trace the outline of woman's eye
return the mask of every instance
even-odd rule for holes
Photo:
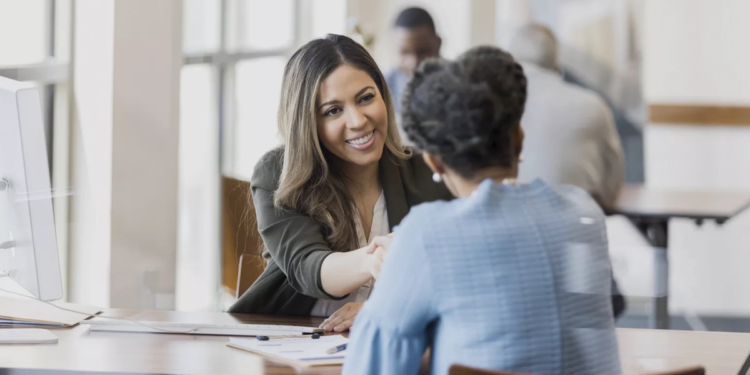
[[[324,113],[324,116],[334,116],[340,113],[342,109],[338,108],[335,107],[330,109]]]
[[[371,93],[369,94],[367,94],[360,99],[360,103],[365,103],[369,102],[374,99],[375,95]]]

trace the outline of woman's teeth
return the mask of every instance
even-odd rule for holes
[[[371,132],[367,135],[363,137],[357,139],[346,141],[348,143],[354,145],[359,145],[367,143],[373,136],[375,131]]]

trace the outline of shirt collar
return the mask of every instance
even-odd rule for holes
[[[530,76],[543,76],[549,78],[553,78],[559,80],[563,80],[562,74],[559,72],[544,68],[535,64],[526,62],[519,63],[523,68],[525,75]]]

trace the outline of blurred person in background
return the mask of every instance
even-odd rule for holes
[[[400,12],[395,21],[394,30],[398,52],[398,67],[390,72],[385,76],[393,97],[394,106],[397,116],[401,113],[402,94],[407,83],[421,62],[429,58],[439,57],[442,40],[437,34],[433,18],[426,10],[416,7],[411,7]]]
[[[551,185],[571,184],[586,190],[606,212],[612,207],[624,183],[625,168],[621,142],[610,109],[602,98],[593,91],[564,81],[559,71],[557,41],[550,29],[538,24],[530,24],[519,29],[512,38],[509,52],[523,65],[528,81],[528,98],[522,122],[526,135],[525,149],[519,171],[519,180],[529,181],[539,178]],[[616,281],[612,277],[612,300],[616,316],[620,316],[626,306],[625,299],[620,293]]]
[[[391,97],[383,75],[364,47],[345,36],[330,35],[325,38],[313,40],[301,48],[291,57],[285,69],[278,115],[278,124],[283,146],[266,154],[256,166],[251,181],[252,198],[267,265],[263,273],[228,311],[234,313],[272,314],[328,317],[321,327],[327,330],[344,331],[349,329],[363,303],[369,296],[380,259],[368,246],[375,236],[388,235],[413,206],[424,202],[453,197],[443,184],[435,184],[423,159],[404,147],[396,127]]]
[[[569,184],[577,186],[589,192],[605,210],[612,207],[624,182],[625,168],[621,141],[614,123],[613,116],[605,101],[594,92],[564,81],[558,66],[558,47],[556,38],[548,28],[537,24],[521,27],[512,38],[509,51],[523,66],[529,82],[527,107],[522,122],[527,135],[523,162],[519,171],[519,179],[526,181],[540,178],[549,184]]]
[[[537,179],[530,183],[516,183],[520,153],[526,152],[521,121],[527,96],[527,83],[522,67],[507,53],[495,47],[477,47],[463,54],[456,62],[433,60],[423,63],[406,89],[402,127],[434,172],[458,198],[450,202],[426,203],[414,208],[396,230],[394,239],[379,237],[374,241],[389,248],[374,292],[361,311],[353,328],[343,374],[417,374],[424,350],[431,345],[431,373],[445,375],[453,364],[530,374],[620,374],[618,347],[610,300],[611,274],[605,220],[601,209],[585,190],[572,186],[554,186]]]

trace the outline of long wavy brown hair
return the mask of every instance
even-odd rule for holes
[[[403,145],[397,129],[391,96],[384,77],[377,65],[366,49],[348,37],[337,35],[329,35],[324,38],[311,41],[296,51],[287,64],[285,69],[278,115],[278,123],[284,155],[280,184],[274,195],[275,206],[281,209],[290,208],[308,215],[319,222],[329,246],[334,251],[345,252],[358,248],[355,205],[347,187],[348,183],[342,172],[336,168],[330,168],[331,162],[336,157],[321,145],[317,130],[316,101],[321,82],[339,66],[347,65],[366,72],[373,79],[386,105],[388,116],[387,135],[385,143],[386,150],[399,159],[408,159],[411,154]],[[388,157],[385,151],[382,157]]]

